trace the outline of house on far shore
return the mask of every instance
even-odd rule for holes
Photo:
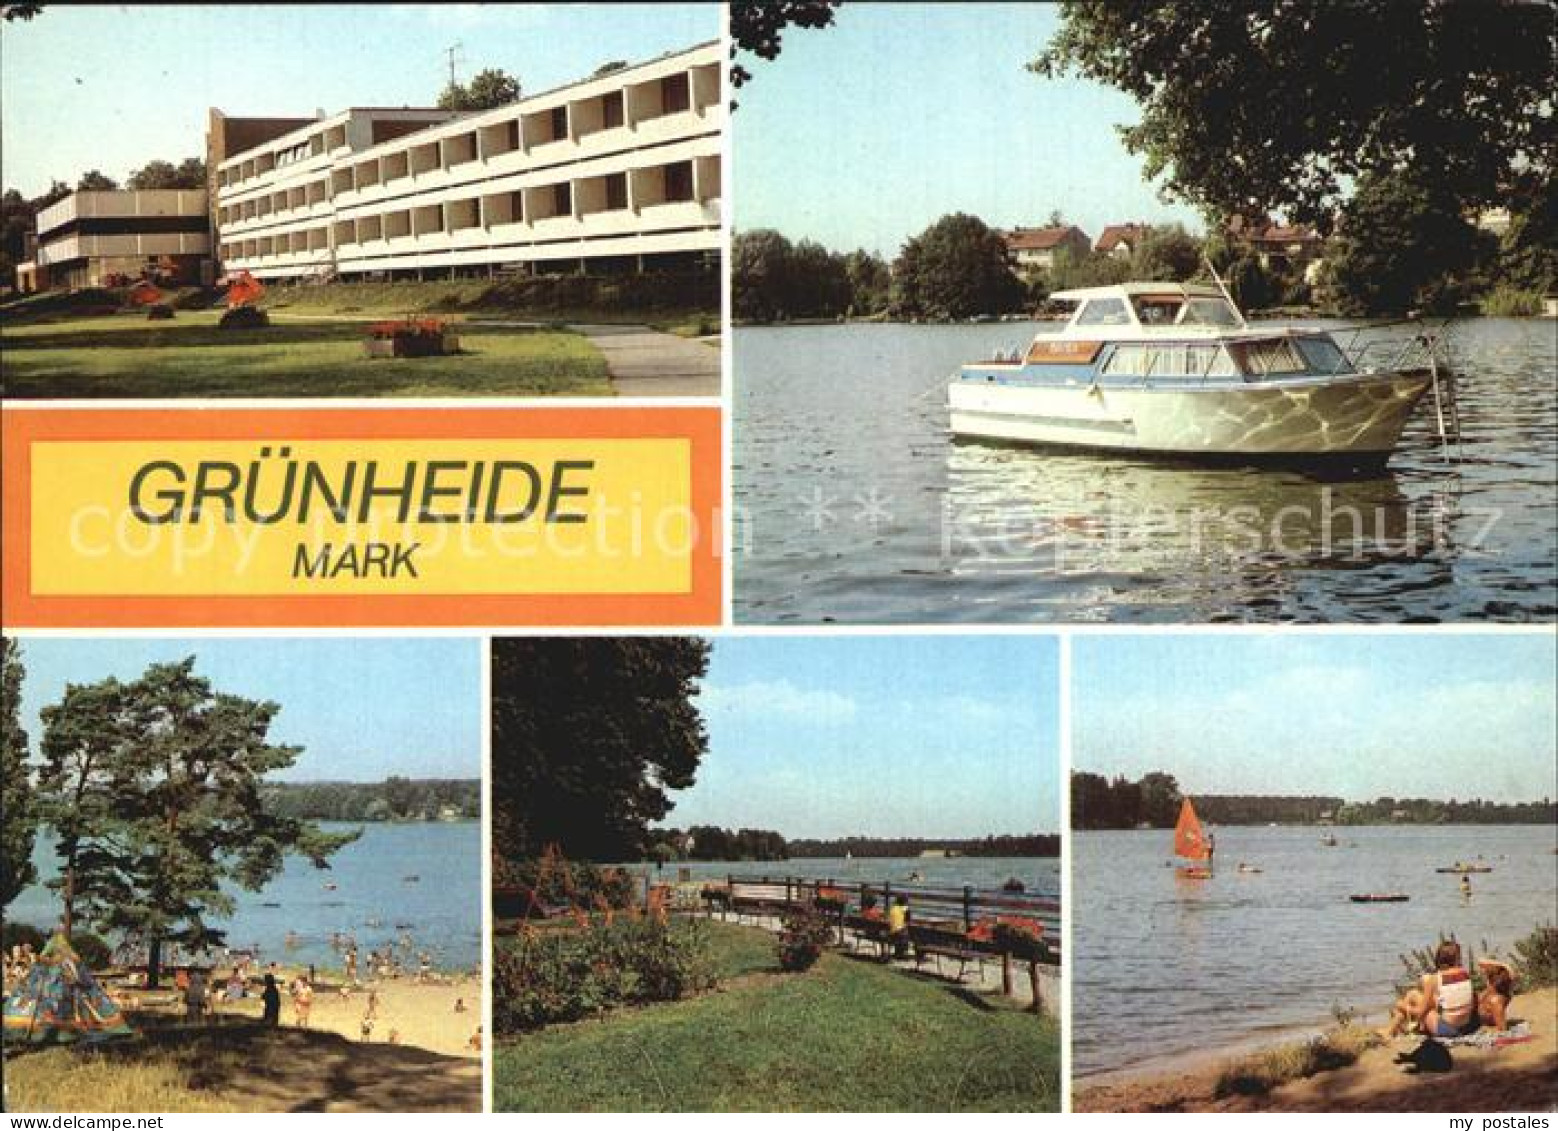
[[[1091,241],[1087,234],[1072,224],[1039,228],[1018,228],[1000,233],[1020,272],[1026,273],[1035,270],[1051,270],[1055,265],[1056,256],[1064,250],[1072,261],[1084,260],[1091,248]]]
[[[1142,223],[1127,223],[1107,226],[1094,246],[1094,251],[1119,259],[1130,259],[1142,241],[1151,230],[1149,225]]]
[[[1316,280],[1324,257],[1325,241],[1317,231],[1305,225],[1287,225],[1275,223],[1268,217],[1252,223],[1237,217],[1228,224],[1227,235],[1232,244],[1246,248],[1255,255],[1264,270],[1295,271],[1312,285]]]

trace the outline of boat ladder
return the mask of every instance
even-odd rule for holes
[[[1424,329],[1401,342],[1393,358],[1384,368],[1393,372],[1426,371],[1430,376],[1436,426],[1443,457],[1447,461],[1462,454],[1462,429],[1456,376],[1451,361],[1449,325],[1448,321],[1436,330]],[[1364,370],[1363,360],[1372,348],[1395,344],[1372,340],[1349,357],[1355,369]]]

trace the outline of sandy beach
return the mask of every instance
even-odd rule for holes
[[[447,984],[421,983],[408,979],[386,980],[372,984],[378,991],[377,1014],[370,1043],[383,1044],[392,1043],[448,1055],[480,1058],[479,1049],[473,1049],[470,1042],[481,1023],[481,980],[469,974],[450,977]],[[361,1027],[369,995],[366,987],[341,996],[338,983],[322,978],[316,987],[309,1028],[317,1031],[336,1034],[356,1042],[362,1040]],[[215,1008],[216,1017],[260,1018],[262,1005],[256,996],[232,1004],[218,1003]],[[293,1009],[283,981],[281,1021],[283,1028],[293,1027]],[[463,1000],[464,1010],[456,1013],[455,1004]]]
[[[1117,1077],[1102,1085],[1077,1084],[1072,1109],[1079,1112],[1228,1111],[1462,1111],[1477,1112],[1548,1111],[1558,1107],[1558,991],[1550,988],[1516,997],[1510,1016],[1530,1023],[1533,1040],[1497,1049],[1453,1048],[1454,1069],[1446,1074],[1413,1075],[1394,1062],[1396,1055],[1414,1049],[1418,1039],[1406,1038],[1365,1051],[1354,1064],[1285,1084],[1264,1095],[1215,1097],[1220,1070],[1232,1057],[1184,1072]]]

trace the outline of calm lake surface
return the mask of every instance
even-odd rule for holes
[[[1327,482],[1292,471],[1196,467],[950,441],[943,387],[960,362],[1025,345],[1054,322],[965,326],[853,325],[741,329],[735,332],[734,560],[735,616],[742,623],[1087,622],[1316,622],[1549,621],[1558,613],[1554,549],[1558,536],[1558,325],[1549,320],[1475,319],[1454,324],[1452,361],[1460,377],[1464,456],[1447,465],[1437,438],[1431,399],[1425,397],[1384,475]],[[1397,327],[1367,331],[1359,340],[1399,340],[1407,330]]]
[[[328,945],[333,931],[353,935],[364,952],[396,941],[402,933],[395,925],[404,923],[417,951],[430,951],[437,969],[474,969],[480,964],[482,908],[480,823],[472,821],[452,823],[365,824],[361,838],[337,852],[328,870],[317,870],[305,860],[289,857],[284,872],[258,893],[237,892],[238,908],[232,919],[212,923],[227,930],[227,945],[234,949],[258,947],[263,960],[337,967],[340,961]],[[47,927],[58,921],[59,900],[40,883],[23,891],[7,910],[7,919]],[[45,880],[57,874],[57,860],[51,846],[40,838],[33,855],[39,876]],[[319,822],[328,831],[346,831],[360,826]],[[295,948],[285,945],[289,931],[300,937]],[[408,875],[420,875],[418,882],[406,882]],[[325,883],[335,883],[336,891],[325,890]],[[366,925],[376,918],[382,927]]]
[[[971,887],[987,891],[997,890],[1010,877],[1023,881],[1027,894],[1059,899],[1060,889],[1060,864],[1056,858],[985,858],[965,857],[943,858],[916,857],[874,858],[812,858],[773,862],[698,862],[672,863],[658,870],[652,865],[634,864],[624,866],[636,875],[652,874],[659,880],[674,881],[685,867],[693,881],[722,880],[728,876],[815,879],[832,879],[847,883],[910,883],[911,874],[918,872],[924,879],[912,882],[924,886]]]
[[[1337,828],[1338,848],[1321,847],[1319,828],[1218,827],[1217,876],[1205,882],[1182,880],[1165,863],[1172,851],[1169,831],[1079,832],[1073,838],[1073,1064],[1078,1077],[1110,1070],[1152,1068],[1174,1058],[1277,1038],[1295,1029],[1328,1024],[1333,1004],[1362,1010],[1370,1023],[1381,1024],[1404,970],[1398,956],[1452,934],[1482,956],[1490,946],[1500,955],[1541,922],[1550,922],[1558,895],[1552,826],[1448,826]],[[1495,871],[1470,877],[1473,893],[1468,902],[1460,895],[1458,877],[1433,871],[1480,855]],[[1405,892],[1412,900],[1403,904],[1354,905],[1347,898],[1353,892]],[[1265,869],[1258,876],[1235,873],[1240,860]]]

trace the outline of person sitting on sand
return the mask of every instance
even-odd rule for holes
[[[1394,1004],[1390,1023],[1379,1034],[1387,1040],[1415,1028],[1427,1036],[1447,1038],[1463,1035],[1472,1028],[1477,1011],[1470,974],[1461,966],[1462,952],[1458,943],[1446,939],[1435,950],[1435,973],[1422,975],[1420,988],[1409,991]]]
[[[454,1007],[454,1012],[458,1014],[466,1012],[466,1006],[462,997],[457,997]]]
[[[264,976],[264,985],[261,996],[263,1008],[262,1021],[264,1025],[274,1027],[279,1026],[281,1003],[280,991],[274,975],[267,972]]]
[[[1477,964],[1484,976],[1486,984],[1476,1003],[1477,1022],[1480,1027],[1501,1031],[1510,1027],[1507,1012],[1513,996],[1513,973],[1508,966],[1495,960],[1481,959]]]
[[[374,1018],[370,1015],[365,1014],[360,1023],[360,1037],[363,1042],[370,1042],[375,1022]]]
[[[482,1029],[479,1025],[468,1043],[469,1048],[477,1052],[481,1052],[482,1042]]]

